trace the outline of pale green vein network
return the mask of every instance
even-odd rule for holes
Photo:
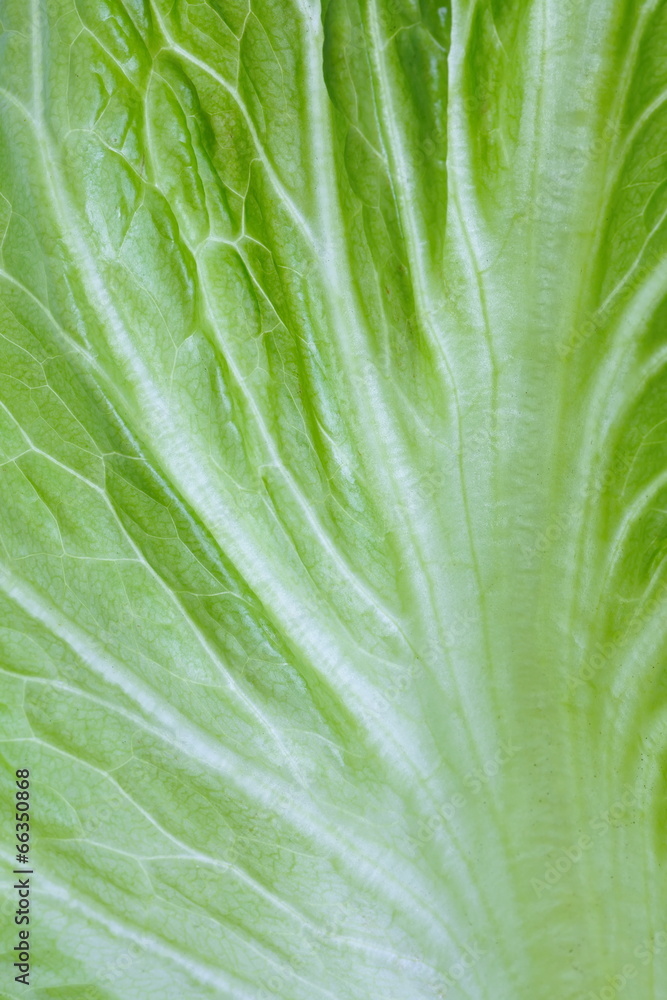
[[[323,0],[322,5],[288,0],[0,0],[0,710],[5,789],[13,796],[13,770],[29,766],[33,781],[34,957],[29,991],[10,976],[14,926],[5,919],[2,996],[57,1000],[434,1000],[590,1000],[632,964],[626,995],[663,1000],[667,985],[667,916],[664,905],[667,442],[664,425],[667,228],[667,5],[662,1],[454,0]],[[4,887],[11,886],[13,814],[3,810]]]

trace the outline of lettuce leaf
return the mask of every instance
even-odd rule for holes
[[[302,0],[0,0],[0,665],[2,672],[4,994],[47,1000],[433,1000],[611,1000],[621,993],[654,1000],[667,996],[665,885],[667,360],[667,4],[658,0],[525,0],[323,0],[323,6]],[[30,990],[13,978],[15,771],[31,770],[32,893]]]

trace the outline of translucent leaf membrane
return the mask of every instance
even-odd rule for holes
[[[44,1000],[376,1000],[605,1000],[621,994],[660,1000],[667,994],[665,888],[666,536],[667,6],[662,2],[555,2],[360,0],[167,3],[160,0],[0,0],[0,646],[5,884],[12,899],[15,770],[31,769],[33,888],[31,995]],[[18,941],[9,906],[1,937],[8,956]],[[25,996],[7,961],[2,996]]]

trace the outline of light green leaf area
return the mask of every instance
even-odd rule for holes
[[[666,837],[667,655],[667,4],[659,0],[453,0],[223,0],[0,0],[0,642],[3,790],[2,997],[59,1000],[593,1000],[667,997]],[[15,769],[31,769],[31,986],[14,982]]]

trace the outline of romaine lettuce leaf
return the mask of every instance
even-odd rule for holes
[[[667,359],[667,4],[658,0],[453,0],[205,0],[0,0],[0,630],[5,876],[2,996],[57,1000],[604,1000],[667,997],[665,885]],[[32,898],[30,989],[13,978],[15,771],[30,769]]]

